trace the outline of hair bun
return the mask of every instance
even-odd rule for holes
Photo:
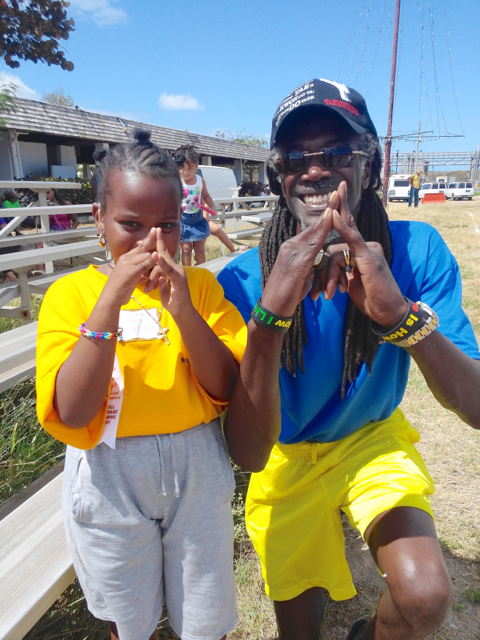
[[[98,149],[94,151],[93,155],[93,159],[97,162],[101,162],[105,157],[107,153],[108,152],[104,149]]]
[[[140,129],[135,129],[133,135],[135,139],[138,143],[143,145],[147,145],[151,144],[150,138],[151,136],[151,132],[149,131],[144,130]]]

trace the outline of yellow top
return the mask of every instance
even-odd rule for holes
[[[416,173],[409,177],[412,183],[414,188],[418,189],[420,187],[421,179],[421,175],[420,175]]]
[[[170,328],[167,334],[171,345],[155,337],[158,326],[134,300],[122,307],[121,317],[128,318],[131,340],[117,342],[116,352],[124,382],[124,394],[118,426],[117,437],[180,432],[219,416],[228,404],[211,397],[198,382],[188,363],[188,356],[179,331],[171,315],[164,308],[161,320],[162,326]],[[44,299],[39,316],[37,348],[37,411],[40,422],[49,433],[60,441],[82,449],[92,449],[101,437],[106,415],[108,397],[91,423],[80,429],[70,428],[61,422],[53,407],[54,392],[57,373],[72,351],[80,337],[79,326],[88,319],[108,278],[91,265],[86,269],[69,275],[59,280],[50,287]],[[193,305],[223,343],[227,345],[238,362],[242,359],[246,343],[246,326],[240,314],[234,306],[224,298],[222,287],[207,269],[185,267]],[[146,295],[142,286],[133,292],[133,296],[155,317],[160,306],[158,290]],[[142,322],[147,330],[142,333],[144,339],[137,339]]]

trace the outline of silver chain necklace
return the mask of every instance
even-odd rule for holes
[[[166,334],[169,329],[168,327],[162,327],[161,321],[163,310],[163,306],[159,307],[161,308],[157,310],[157,317],[155,317],[131,294],[131,299],[135,301],[159,327],[157,334],[161,340],[163,338],[168,346],[171,344]]]
[[[157,311],[157,317],[155,317],[132,295],[129,297],[136,302],[159,327],[157,334],[160,339],[164,339],[167,345],[170,346],[170,342],[166,334],[169,329],[168,327],[164,327],[161,325],[161,321],[163,310],[163,305]],[[113,270],[115,264],[113,260],[112,262],[107,263],[109,267]]]

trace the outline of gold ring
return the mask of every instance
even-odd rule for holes
[[[351,261],[349,248],[348,247],[343,249],[344,256],[346,265],[348,268],[350,265],[350,261]]]
[[[324,251],[325,250],[321,249],[316,256],[313,265],[313,267],[318,267],[322,261],[324,255]]]

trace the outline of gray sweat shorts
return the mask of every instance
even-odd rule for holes
[[[63,491],[63,507],[67,537],[75,569],[90,611],[97,618],[116,623],[120,640],[147,640],[156,628],[165,600],[171,626],[182,640],[217,640],[234,628],[238,620],[233,573],[233,523],[231,505],[235,482],[227,454],[219,419],[176,434],[119,438],[114,451],[103,443],[88,451],[67,447]]]

